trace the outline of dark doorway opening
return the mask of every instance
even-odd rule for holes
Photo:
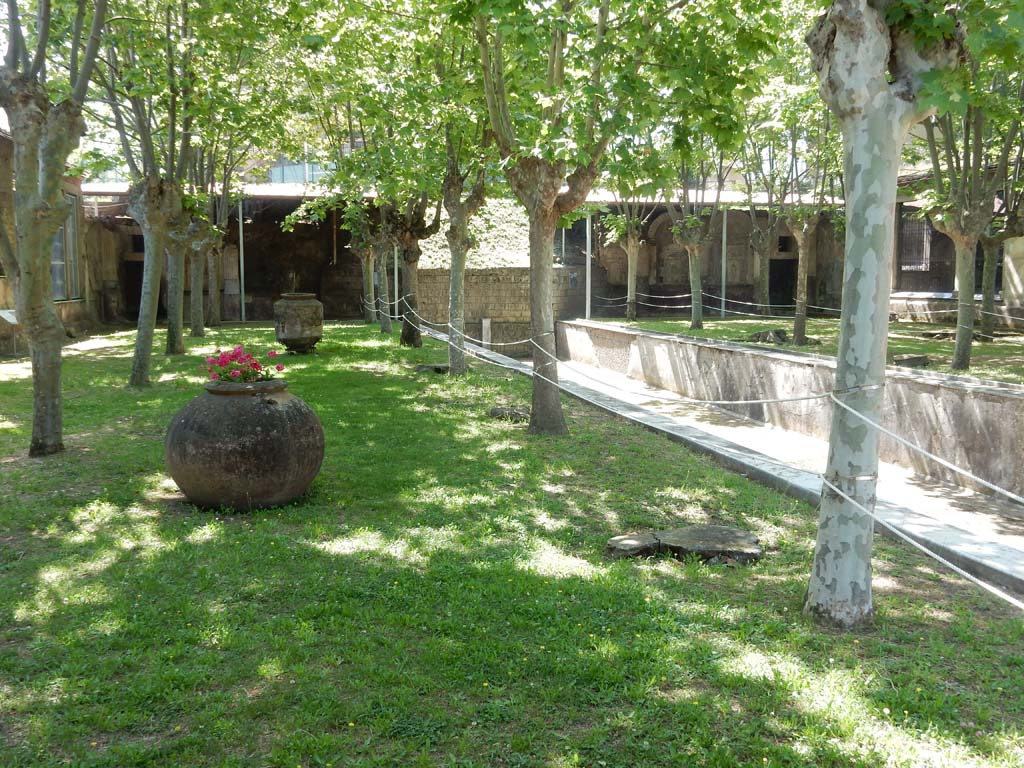
[[[769,300],[773,306],[781,304],[780,309],[794,303],[797,263],[797,259],[776,259],[770,261],[769,282]]]
[[[124,294],[124,314],[127,320],[137,321],[141,302],[144,265],[144,261],[126,261],[121,263],[121,282]],[[163,291],[161,291],[158,306],[158,317],[165,317],[166,313]]]

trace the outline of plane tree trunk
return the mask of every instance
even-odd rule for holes
[[[703,329],[703,294],[701,270],[701,257],[704,249],[703,244],[691,244],[684,247],[687,254],[691,299],[691,316],[690,329]]]
[[[902,147],[911,127],[928,114],[915,103],[922,73],[954,65],[956,43],[922,51],[908,33],[889,28],[882,10],[869,0],[835,0],[807,36],[823,98],[839,121],[843,140],[847,222],[841,326],[835,385],[836,397],[853,411],[833,405],[828,462],[824,478],[813,567],[803,610],[846,628],[869,622],[873,614],[871,565],[879,434],[857,414],[878,423],[883,395],[895,222],[896,184]]]
[[[166,306],[167,320],[166,355],[184,354],[185,350],[184,343],[184,304],[185,270],[190,245],[187,233],[187,225],[182,221],[174,221],[168,234],[167,249],[167,297]]]
[[[977,246],[977,237],[956,233],[950,237],[954,243],[957,284],[957,320],[956,339],[951,364],[953,370],[969,370],[973,342],[975,307],[975,257]]]
[[[817,231],[821,218],[820,213],[814,213],[802,221],[790,219],[790,228],[797,247],[797,264],[795,310],[793,342],[798,346],[807,345],[806,327],[807,323],[808,285],[809,264],[814,255],[814,246]]]
[[[380,333],[389,335],[393,332],[392,319],[390,314],[389,301],[390,293],[388,272],[387,265],[387,258],[382,255],[386,251],[380,250],[376,259],[379,278],[378,314],[380,325]]]
[[[221,301],[223,281],[223,242],[222,235],[217,235],[206,253],[208,282],[208,301],[206,317],[206,326],[215,327],[222,325],[222,305]]]
[[[403,313],[403,320],[400,338],[400,345],[416,348],[422,347],[422,336],[418,318],[418,264],[420,253],[418,242],[400,245],[399,251],[402,261],[402,282],[404,294],[402,299]]]
[[[373,324],[376,320],[375,309],[376,305],[374,280],[375,254],[371,248],[360,249],[359,257],[362,271],[363,288],[362,307],[363,320],[367,324]]]
[[[480,167],[474,184],[468,195],[464,197],[467,174],[460,167],[459,144],[453,139],[451,125],[446,127],[446,170],[442,185],[442,202],[449,218],[449,226],[446,233],[451,259],[449,295],[449,375],[462,376],[468,371],[465,349],[465,274],[467,255],[475,243],[469,232],[470,219],[477,213],[484,203],[486,191],[484,167]]]
[[[750,246],[754,257],[755,271],[755,301],[758,306],[753,308],[755,312],[765,315],[772,314],[770,303],[770,270],[771,256],[778,238],[778,226],[772,222],[762,229],[752,217],[754,223],[750,233]]]
[[[146,386],[150,384],[151,359],[159,302],[161,282],[171,226],[182,214],[181,192],[177,185],[160,176],[152,175],[138,180],[129,190],[128,212],[142,228],[144,236],[144,262],[137,334],[129,383],[130,386]]]
[[[189,322],[190,337],[201,338],[205,336],[204,287],[206,267],[208,260],[207,254],[214,246],[214,241],[220,237],[214,228],[205,220],[195,219],[189,228],[188,258],[190,293]],[[213,292],[212,283],[209,291]]]
[[[72,147],[76,145],[84,127],[78,109],[53,107],[40,83],[4,83],[3,105],[9,117],[14,141],[13,163],[2,175],[4,198],[13,200],[14,240],[4,228],[4,266],[14,285],[16,314],[28,343],[32,372],[33,422],[29,453],[35,457],[63,451],[62,420],[61,356],[65,332],[54,308],[50,266],[51,246],[69,211],[61,187],[65,161]]]
[[[637,294],[638,266],[640,247],[640,232],[632,228],[627,232],[624,243],[627,259],[627,295],[626,318],[632,321],[637,319]]]
[[[10,1],[4,27],[5,53],[0,63],[0,105],[8,116],[14,157],[0,166],[0,193],[6,210],[0,223],[0,261],[14,288],[16,313],[28,343],[32,369],[33,420],[29,454],[36,457],[63,451],[61,356],[65,332],[54,306],[50,260],[52,244],[69,211],[62,187],[68,156],[77,146],[85,129],[82,108],[100,43],[106,11],[107,0],[95,0],[91,24],[85,24],[85,5],[81,5],[74,30],[62,40],[73,61],[63,100],[53,101],[61,86],[46,82],[46,62],[53,46],[50,34],[51,14],[49,4],[41,5],[35,15],[34,46],[29,48],[16,3]]]
[[[995,323],[995,302],[998,256],[1002,243],[999,238],[983,237],[981,241],[984,254],[984,259],[981,290],[982,294],[982,302],[980,323],[982,335],[987,339],[993,339]]]
[[[533,433],[559,435],[568,432],[561,405],[555,343],[552,298],[552,288],[554,253],[553,246],[556,227],[559,216],[556,207],[559,190],[565,177],[565,165],[531,157],[524,157],[506,172],[514,192],[527,211],[529,224],[531,332],[533,340],[533,361],[534,373],[531,418],[529,431]]]
[[[418,315],[418,264],[421,254],[420,241],[430,237],[440,231],[440,215],[442,200],[437,201],[432,222],[427,224],[426,217],[429,200],[426,193],[406,200],[405,210],[397,215],[394,222],[394,231],[399,253],[402,260],[403,314],[403,323],[400,339],[400,345],[418,348],[423,345]]]

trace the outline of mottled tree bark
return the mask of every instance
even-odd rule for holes
[[[627,258],[627,291],[626,318],[631,321],[636,320],[637,314],[637,293],[638,265],[640,246],[640,232],[631,229],[627,232],[624,242],[624,246]]]
[[[218,235],[207,253],[208,295],[208,307],[206,317],[206,324],[211,327],[216,327],[222,324],[223,257],[223,245],[222,236]]]
[[[193,248],[189,253],[190,310],[189,314],[190,336],[197,338],[205,337],[204,296],[204,284],[206,261],[206,248],[197,249]]]
[[[418,272],[419,248],[417,244],[414,250],[407,250],[407,246],[400,247],[400,253],[402,260],[402,282],[404,295],[402,299],[403,313],[403,322],[400,337],[400,345],[416,348],[422,347],[422,334],[419,326],[418,311]]]
[[[450,226],[446,234],[448,239],[451,258],[449,296],[449,374],[453,376],[464,375],[469,368],[466,361],[464,333],[465,327],[465,272],[468,248],[468,228],[463,216],[461,221],[450,220]]]
[[[685,247],[687,257],[691,298],[691,316],[690,329],[703,329],[703,295],[701,269],[701,259],[704,248],[703,244],[690,244]]]
[[[363,286],[363,294],[362,298],[363,306],[363,318],[365,323],[370,324],[376,322],[375,311],[375,292],[373,276],[374,270],[375,256],[371,249],[363,249],[359,255],[362,272]]]
[[[183,354],[185,350],[184,343],[184,304],[185,268],[189,246],[185,224],[176,221],[169,233],[167,244],[167,303],[166,307],[167,317],[167,331],[165,353],[169,355]]]
[[[52,243],[69,210],[61,188],[69,154],[76,148],[85,129],[82,110],[105,23],[106,0],[94,0],[92,24],[86,24],[86,5],[82,3],[70,34],[60,37],[60,44],[71,59],[63,100],[53,102],[62,85],[46,82],[46,65],[52,49],[50,3],[40,4],[35,15],[34,46],[29,47],[16,2],[9,2],[4,32],[6,47],[0,66],[0,105],[8,116],[14,150],[12,162],[0,170],[0,187],[5,202],[13,204],[13,234],[9,210],[0,226],[0,258],[15,291],[16,314],[27,338],[32,366],[33,422],[29,454],[37,457],[63,451],[62,422],[61,358],[64,330],[53,303],[50,263]]]
[[[50,267],[52,243],[68,212],[61,186],[65,160],[72,147],[76,145],[84,127],[78,109],[66,102],[56,107],[50,105],[42,85],[25,81],[14,85],[4,82],[3,105],[7,112],[14,141],[13,166],[4,181],[5,197],[13,199],[14,241],[4,232],[4,266],[14,286],[16,315],[28,342],[32,371],[33,423],[29,453],[34,457],[63,451],[62,424],[61,356],[65,332],[54,307]]]
[[[815,213],[803,221],[799,221],[794,218],[790,218],[790,228],[797,246],[797,263],[796,292],[794,326],[794,343],[799,346],[806,345],[807,341],[806,328],[807,323],[808,285],[809,264],[814,255],[814,244],[820,217],[820,213]]]
[[[462,376],[468,371],[465,349],[465,272],[468,253],[475,243],[469,232],[469,222],[483,205],[486,192],[484,167],[480,167],[474,184],[468,195],[463,197],[467,174],[461,170],[458,144],[453,140],[451,127],[446,129],[446,171],[442,186],[442,202],[449,217],[449,226],[446,233],[451,258],[449,296],[449,376]]]
[[[130,188],[128,212],[138,222],[144,233],[144,261],[138,325],[132,367],[129,382],[129,386],[148,386],[150,381],[151,356],[159,303],[160,289],[171,223],[181,215],[181,194],[177,186],[161,177],[151,176],[140,180]]]
[[[552,299],[553,258],[553,241],[557,223],[557,219],[552,208],[536,208],[528,210],[531,265],[530,277],[531,325],[535,346],[533,352],[534,382],[532,392],[532,410],[529,430],[534,433],[551,434],[564,434],[568,432],[561,405],[557,364]]]
[[[873,613],[871,564],[879,433],[856,414],[876,422],[880,419],[885,371],[889,298],[895,227],[896,183],[902,147],[912,125],[928,114],[915,104],[922,72],[953,65],[956,45],[920,52],[911,37],[887,26],[884,11],[868,0],[836,0],[807,35],[824,100],[839,120],[843,136],[847,218],[846,249],[840,339],[835,383],[836,397],[853,411],[833,405],[828,463],[824,477],[814,562],[803,609],[846,628],[871,620]]]
[[[995,321],[995,310],[996,276],[998,264],[998,255],[1002,243],[1000,239],[989,237],[983,237],[981,241],[984,253],[984,258],[982,280],[982,311],[980,321],[982,335],[987,339],[993,339]]]
[[[755,223],[750,233],[750,246],[752,251],[755,268],[755,302],[759,305],[753,309],[757,312],[766,315],[772,314],[770,303],[770,270],[771,256],[778,238],[777,226],[770,226],[765,230],[759,229]]]
[[[951,365],[952,370],[969,370],[973,342],[975,305],[974,299],[975,291],[975,257],[977,246],[977,240],[968,236],[955,236],[953,239],[955,251],[958,308],[956,338]]]
[[[389,299],[390,295],[389,280],[387,265],[387,258],[382,255],[383,251],[378,254],[376,260],[379,278],[378,314],[380,325],[380,332],[390,336],[393,331],[392,319],[390,314]]]

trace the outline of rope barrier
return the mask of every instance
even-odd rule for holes
[[[880,524],[896,536],[961,576],[1018,609],[1024,611],[1024,601],[1019,600],[996,587],[974,576],[927,547],[881,518],[831,483],[823,475],[822,484]]]
[[[796,304],[766,304],[754,302],[748,302],[730,299],[726,297],[720,296],[706,292],[702,292],[702,296],[718,300],[723,300],[730,303],[745,305],[750,306],[767,307],[770,309],[774,307],[783,308],[795,308]]]
[[[835,391],[829,391],[807,395],[782,398],[774,398],[731,400],[716,400],[692,398],[682,395],[672,398],[660,398],[656,396],[652,398],[668,403],[684,402],[697,405],[742,405],[777,404],[815,400],[829,398]],[[571,371],[611,389],[626,392],[627,390],[608,383],[570,365],[565,361],[558,360],[556,356],[541,347],[531,340],[538,349],[557,363],[563,365]],[[879,388],[884,385],[865,385],[839,390],[840,394]]]
[[[648,302],[638,301],[636,303],[644,306],[663,309],[693,309],[693,304],[685,305],[673,305],[653,304]]]
[[[831,483],[827,478],[821,476],[822,484],[898,537],[932,559],[998,598],[1018,609],[1024,611],[1024,602],[974,576],[880,518],[874,513]],[[836,403],[860,417],[871,425],[944,464],[956,469],[955,467],[876,424],[840,401],[836,396],[836,391],[821,395],[809,396],[803,399],[829,397]],[[465,351],[473,357],[501,368],[517,372],[523,372],[521,368],[501,363],[480,354],[472,348],[466,348]],[[535,367],[528,372],[534,378],[538,378],[549,383],[563,392],[569,392],[560,381],[553,380],[538,373]],[[966,471],[960,470],[967,476],[1022,502],[1024,499],[977,478]],[[579,392],[571,392],[573,396],[605,411],[605,405]],[[840,394],[853,391],[881,387],[882,383],[841,390]],[[446,335],[440,340],[450,345],[455,345],[450,336]],[[721,403],[758,402],[760,401],[717,401]],[[549,356],[553,356],[530,339],[535,346]],[[716,401],[696,401],[711,404]],[[555,359],[556,366],[559,361]]]
[[[415,310],[408,310],[421,321],[427,324],[441,327],[445,327],[459,335],[465,340],[479,345],[483,347],[492,346],[500,346],[504,347],[513,346],[523,346],[533,342],[534,338],[539,338],[550,335],[554,335],[554,332],[546,332],[533,337],[516,341],[506,342],[486,342],[469,336],[460,330],[455,328],[450,322],[446,323],[436,323],[425,319]]]
[[[636,295],[641,296],[646,298],[667,299],[671,299],[688,298],[692,297],[692,293],[681,294],[675,295],[658,295],[648,294],[637,292]]]
[[[1024,505],[1024,497],[1002,488],[977,476],[970,472],[955,465],[951,462],[938,456],[875,422],[865,415],[841,401],[832,394],[831,398],[833,402],[856,416],[871,427],[888,436],[905,446],[920,453],[944,467],[964,476],[995,492],[1020,504]]]

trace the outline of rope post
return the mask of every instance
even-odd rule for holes
[[[394,246],[393,259],[393,281],[395,296],[395,300],[394,304],[395,308],[395,320],[400,319],[399,312],[399,256],[398,245]]]
[[[246,322],[245,301],[245,269],[244,248],[243,201],[239,199],[238,206],[238,230],[239,252],[239,272],[240,318],[241,322]]]
[[[721,285],[720,310],[720,316],[723,320],[726,314],[725,303],[727,272],[727,251],[728,209],[724,209],[722,213],[721,263]]]
[[[591,214],[588,213],[587,218],[586,243],[586,296],[585,319],[589,320],[591,317],[591,303],[592,293],[591,270],[592,249]]]

